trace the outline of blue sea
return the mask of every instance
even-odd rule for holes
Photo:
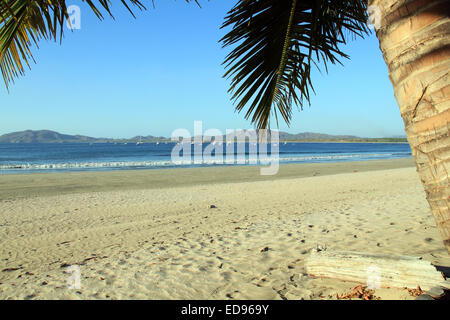
[[[278,155],[271,153],[270,144],[267,154],[259,155],[255,160],[252,147],[247,143],[240,146],[235,142],[233,154],[225,156],[226,144],[217,146],[211,157],[194,161],[194,145],[185,146],[187,151],[190,147],[191,157],[181,161],[172,161],[172,150],[176,147],[176,143],[145,143],[137,145],[132,143],[124,144],[105,143],[89,144],[0,144],[0,174],[13,174],[41,172],[88,171],[173,168],[178,167],[195,167],[267,164],[266,159],[278,159],[280,163],[318,163],[388,159],[411,158],[411,151],[409,145],[404,143],[287,143],[280,142]],[[203,150],[209,146],[208,144],[203,144]],[[225,154],[222,157],[220,150]],[[178,154],[182,156],[183,152]]]

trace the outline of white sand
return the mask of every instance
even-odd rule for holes
[[[450,260],[436,228],[415,168],[397,169],[278,180],[194,185],[158,189],[91,192],[25,198],[13,197],[0,201],[0,299],[282,299],[330,299],[351,289],[355,283],[310,278],[305,274],[304,261],[311,249],[319,245],[334,249],[419,256],[436,264],[450,266]],[[81,266],[81,290],[69,290],[65,284],[69,275],[65,272],[64,264]],[[375,294],[385,299],[413,299],[406,290],[380,289]]]

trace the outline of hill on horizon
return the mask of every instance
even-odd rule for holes
[[[97,138],[80,135],[68,135],[49,130],[28,130],[24,131],[16,132],[5,134],[0,136],[0,143],[96,143],[119,142],[143,142],[170,141],[170,138],[164,137],[156,137],[151,135],[143,136],[138,136],[128,139]],[[394,138],[365,138],[349,135],[332,135],[328,134],[307,132],[294,134],[279,131],[279,141],[332,141],[355,142],[369,142],[373,141],[388,142],[407,142],[405,138],[396,137]]]
[[[77,135],[71,135],[61,134],[57,132],[49,130],[40,130],[36,131],[30,130],[15,132],[7,134],[0,136],[0,143],[57,143],[88,142],[86,143],[93,142],[98,139],[85,136]]]

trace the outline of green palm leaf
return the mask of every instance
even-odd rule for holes
[[[369,31],[366,27],[367,14],[365,1],[354,0],[240,0],[228,14],[222,27],[233,27],[221,41],[224,47],[232,46],[233,50],[227,55],[225,62],[227,70],[224,77],[232,77],[231,88],[232,100],[237,101],[236,110],[241,111],[248,105],[246,115],[258,129],[268,128],[272,113],[278,122],[278,111],[288,124],[292,116],[292,108],[294,104],[302,108],[304,99],[309,102],[312,88],[311,77],[311,67],[323,61],[326,69],[327,62],[340,63],[339,59],[349,57],[338,48],[345,43],[348,34],[362,36]]]

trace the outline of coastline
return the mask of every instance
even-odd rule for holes
[[[329,249],[400,255],[420,256],[437,265],[449,265],[450,261],[430,212],[421,183],[410,160],[401,160],[281,166],[279,176],[261,178],[256,168],[211,168],[94,173],[21,175],[7,177],[13,186],[5,200],[7,185],[1,176],[0,227],[0,299],[335,299],[336,295],[348,292],[358,284],[330,279],[314,279],[305,274],[305,261],[312,249],[322,246]],[[414,299],[406,289],[376,289],[375,295],[382,299]],[[67,266],[78,266],[81,273],[80,290],[67,289]]]
[[[285,141],[288,143],[364,143],[373,143],[392,144],[408,144],[409,146],[409,142],[405,141],[338,141],[334,140],[326,141],[322,140],[316,141],[307,140],[309,141],[303,141],[299,140],[301,141]],[[284,143],[284,141],[280,141],[280,143]]]
[[[279,140],[280,143],[333,143],[380,143],[391,144],[396,143],[409,144],[409,141],[381,141],[374,139],[377,141],[363,141],[329,140]],[[16,145],[20,144],[24,145],[33,144],[103,144],[126,143],[136,143],[140,141],[136,140],[122,140],[116,141],[112,140],[110,141],[104,140],[106,141],[92,142],[76,142],[78,141],[70,142],[22,142],[18,143],[10,142],[0,142],[0,144],[7,145]],[[154,140],[150,141],[144,141],[140,143],[142,144],[167,143],[176,143],[176,141],[168,140]],[[235,141],[238,142],[245,142],[243,141]]]
[[[261,166],[204,167],[200,168],[175,168],[108,171],[56,172],[0,175],[0,200],[69,194],[74,193],[99,192],[106,191],[152,189],[200,185],[204,184],[266,181],[310,177],[345,173],[392,169],[408,167],[415,167],[413,159],[390,159],[381,160],[323,163],[280,164],[279,172],[272,176],[261,176],[259,171]]]
[[[329,249],[400,255],[420,256],[437,265],[450,265],[450,260],[437,230],[411,159],[401,160],[289,165],[281,166],[279,176],[260,177],[257,168],[247,167],[105,172],[66,174],[37,174],[0,177],[0,299],[296,299],[335,299],[336,295],[348,292],[358,284],[330,279],[314,279],[305,274],[305,260],[313,249],[321,246]],[[376,289],[375,296],[384,299],[414,299],[406,289]],[[81,285],[78,290],[67,289],[67,266],[80,267]]]

